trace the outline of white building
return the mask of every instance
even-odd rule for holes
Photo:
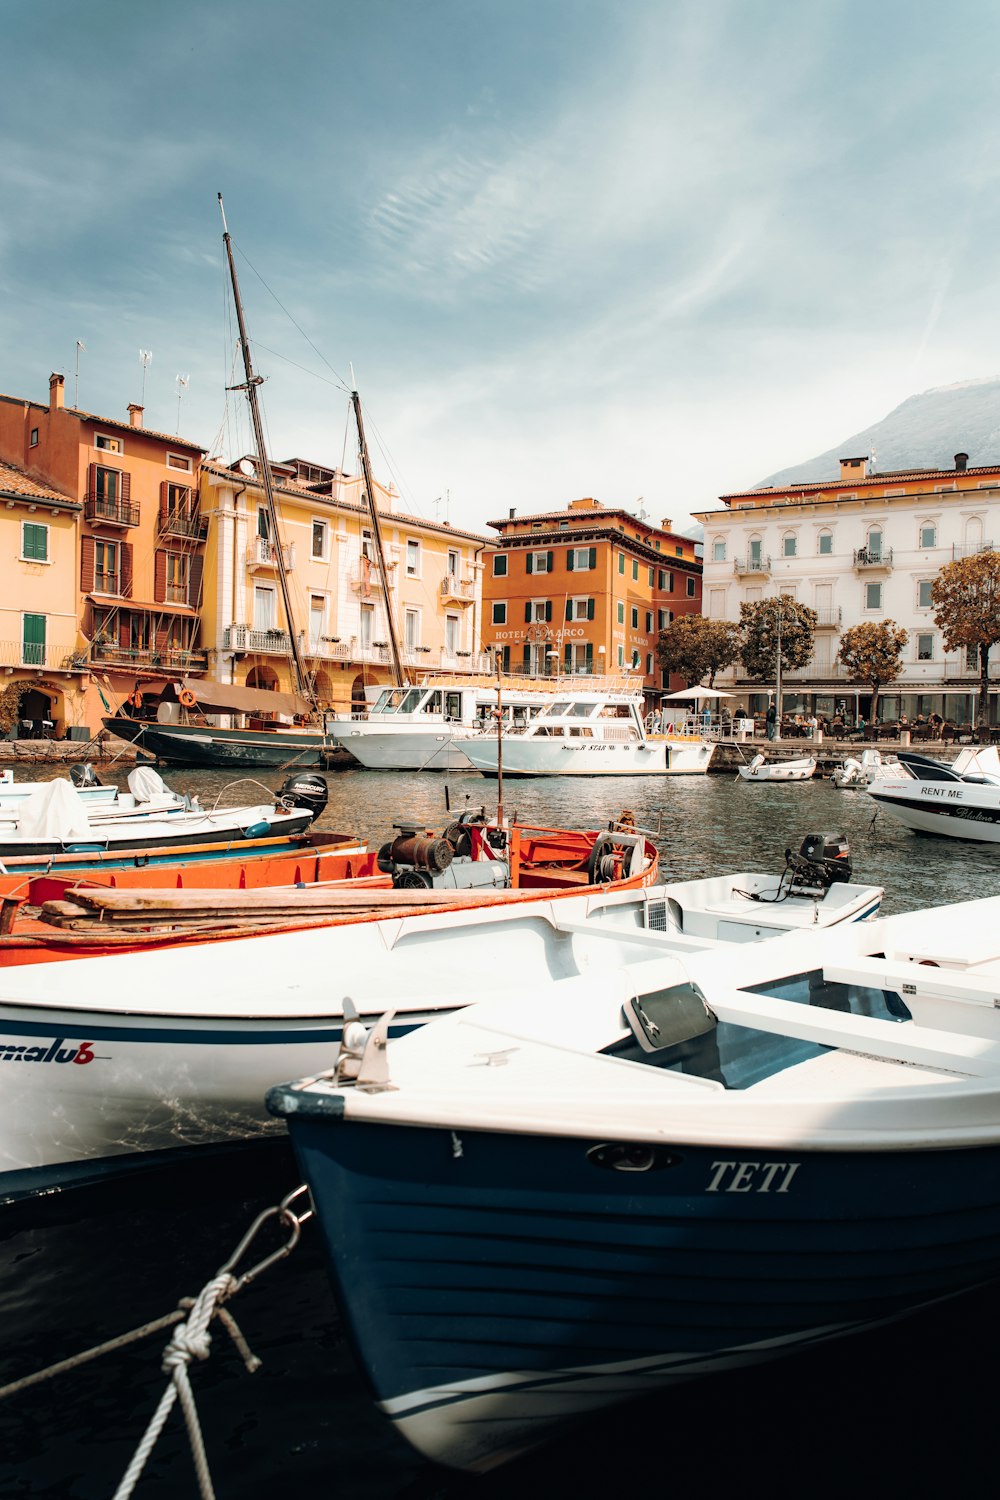
[[[941,632],[934,623],[929,589],[940,568],[955,559],[992,548],[1000,534],[1000,467],[971,468],[965,453],[958,453],[954,469],[869,473],[866,458],[842,458],[840,480],[794,484],[720,496],[723,509],[698,514],[704,526],[704,611],[709,617],[739,621],[741,603],[786,594],[816,610],[819,618],[813,661],[803,670],[783,673],[784,710],[828,714],[845,702],[852,711],[867,712],[870,694],[850,682],[837,656],[842,631],[863,621],[891,619],[909,632],[901,679],[880,695],[879,717],[937,712],[961,722],[972,720],[979,669],[974,653],[946,653]],[[739,664],[715,680],[753,710],[767,706],[769,685],[747,677]],[[1000,686],[1000,650],[990,665],[990,678]],[[994,697],[991,718],[998,718]]]

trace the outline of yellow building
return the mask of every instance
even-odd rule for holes
[[[61,737],[84,724],[84,682],[89,683],[89,664],[85,650],[79,651],[77,619],[78,521],[83,506],[72,497],[29,476],[20,466],[0,461],[0,734],[22,738]]]
[[[213,676],[222,681],[283,690],[294,690],[293,631],[319,704],[343,713],[364,702],[365,686],[392,682],[392,665],[385,599],[362,477],[300,459],[271,464],[279,533],[273,536],[264,489],[255,459],[243,459],[228,467],[212,459],[201,467],[201,513],[209,523],[202,608],[203,640],[214,652]],[[399,513],[396,491],[374,485],[385,554],[389,602],[403,664],[411,679],[426,673],[489,670],[489,658],[481,653],[481,536]],[[278,566],[280,545],[292,618],[286,612]]]

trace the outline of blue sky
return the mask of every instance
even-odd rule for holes
[[[0,102],[0,392],[46,400],[49,370],[64,370],[73,400],[75,341],[82,338],[80,406],[121,419],[142,388],[139,348],[153,351],[144,386],[148,426],[177,429],[177,374],[190,376],[179,418],[183,434],[230,459],[251,446],[240,398],[225,394],[233,357],[216,192],[223,191],[263,390],[272,455],[342,461],[350,361],[367,408],[376,474],[400,487],[405,510],[442,519],[447,492],[452,523],[482,530],[489,519],[591,496],[686,525],[689,513],[868,426],[913,392],[999,371],[1000,155],[994,93],[1000,10],[988,0],[809,0],[606,0],[287,0],[275,2],[0,0],[6,67]]]

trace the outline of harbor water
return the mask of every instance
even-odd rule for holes
[[[827,1345],[777,1364],[664,1390],[644,1403],[605,1414],[559,1443],[481,1478],[450,1474],[419,1459],[374,1410],[353,1359],[314,1235],[307,1224],[300,1247],[235,1300],[231,1308],[262,1367],[251,1376],[217,1323],[209,1362],[193,1366],[192,1376],[218,1499],[294,1493],[340,1500],[506,1500],[529,1488],[545,1494],[596,1497],[624,1485],[734,1496],[751,1487],[781,1496],[884,1492],[930,1495],[980,1482],[993,1461],[992,1384],[980,1358],[1000,1311],[1000,1289],[988,1288],[884,1330]],[[4,1211],[0,1219],[0,1384],[171,1310],[182,1296],[195,1295],[233,1249],[258,1209],[278,1201],[299,1179],[283,1137],[90,1190],[83,1206],[69,1193]],[[600,828],[626,808],[657,838],[665,880],[743,869],[777,870],[809,831],[848,834],[856,880],[884,885],[889,913],[997,893],[1000,848],[913,836],[880,813],[864,793],[836,791],[828,782],[747,785],[728,775],[711,777],[517,781],[504,786],[505,813],[538,825]],[[166,1384],[159,1362],[167,1333],[0,1403],[0,1495],[86,1500],[112,1495]],[[330,802],[319,826],[385,843],[400,822],[438,829],[465,809],[496,810],[497,784],[470,773],[418,776],[357,770],[328,775]],[[135,1492],[149,1500],[198,1494],[183,1422],[175,1410]],[[257,802],[283,778],[173,769],[163,773],[169,785],[211,803]]]

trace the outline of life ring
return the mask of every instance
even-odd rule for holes
[[[178,696],[180,704],[186,708],[192,708],[198,703],[195,695],[190,689],[182,689]]]

